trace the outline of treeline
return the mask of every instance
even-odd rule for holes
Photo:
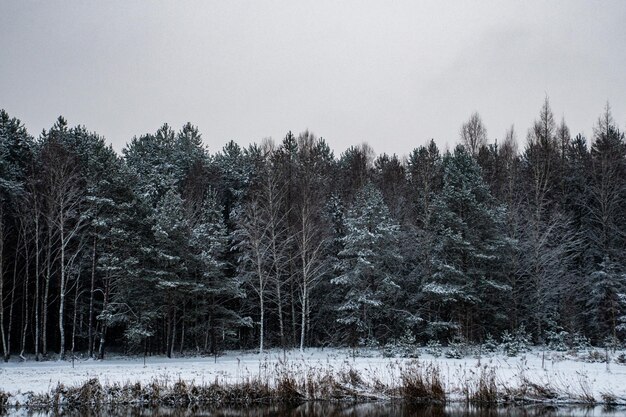
[[[376,156],[367,145],[351,147],[336,158],[327,143],[309,132],[288,135],[278,144],[269,140],[243,148],[232,141],[215,153],[207,152],[197,128],[188,123],[178,133],[166,124],[154,133],[133,138],[119,156],[101,137],[81,126],[69,127],[63,117],[34,139],[19,121],[0,111],[0,333],[4,360],[12,354],[42,358],[81,351],[102,358],[106,350],[167,354],[216,352],[228,348],[300,347],[334,345],[381,345],[401,340],[477,343],[523,330],[537,344],[547,343],[552,337],[586,339],[596,344],[621,343],[626,332],[626,143],[607,105],[595,125],[592,138],[571,135],[564,121],[556,124],[547,99],[521,147],[512,127],[502,140],[489,143],[486,129],[477,113],[460,127],[460,146],[443,153],[433,142],[415,149],[405,158],[384,154]]]

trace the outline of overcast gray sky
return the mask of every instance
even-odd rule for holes
[[[155,131],[164,121],[179,129],[187,120],[197,125],[212,152],[232,138],[243,145],[269,136],[279,141],[289,129],[297,133],[307,128],[327,139],[338,154],[350,145],[368,142],[376,151],[403,154],[433,138],[443,147],[457,143],[460,124],[477,110],[486,124],[490,140],[502,137],[507,127],[514,123],[521,143],[547,94],[557,119],[564,116],[573,133],[591,134],[594,123],[608,99],[620,128],[626,127],[626,1],[494,1],[245,1],[120,1],[0,1],[0,107],[22,120],[33,135],[50,126],[58,115],[64,115],[71,125],[82,124],[106,137],[118,151],[135,135]]]

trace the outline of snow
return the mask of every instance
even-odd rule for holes
[[[47,393],[60,382],[68,386],[80,384],[96,376],[103,384],[134,382],[148,383],[153,381],[174,382],[181,380],[192,381],[197,384],[242,382],[253,377],[267,378],[277,366],[284,364],[295,373],[314,371],[331,371],[336,373],[350,369],[357,370],[365,380],[377,380],[390,384],[399,382],[400,368],[412,359],[385,358],[377,351],[367,355],[353,358],[350,350],[334,349],[309,349],[304,351],[271,351],[261,354],[231,352],[219,357],[189,357],[169,359],[165,357],[148,357],[144,366],[143,357],[114,357],[103,361],[89,360],[76,360],[73,366],[70,361],[28,362],[11,362],[2,364],[0,368],[0,390],[13,394],[11,402],[19,401],[28,392]],[[485,369],[495,369],[498,386],[517,387],[524,379],[543,386],[549,385],[563,401],[575,401],[588,392],[601,402],[603,394],[612,394],[621,403],[626,403],[626,365],[611,363],[589,363],[557,353],[546,354],[542,367],[542,351],[535,350],[517,357],[507,357],[501,354],[483,358],[467,357],[462,359],[438,358],[422,352],[418,361],[425,365],[438,366],[450,400],[461,399],[464,387],[476,380]]]

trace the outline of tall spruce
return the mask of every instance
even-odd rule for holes
[[[373,184],[368,183],[358,193],[354,202],[345,217],[345,236],[342,240],[343,248],[339,254],[339,263],[338,268],[341,274],[331,280],[343,293],[343,301],[336,307],[339,313],[338,322],[345,326],[347,340],[354,346],[358,343],[368,343],[385,334],[382,326],[384,318],[392,314],[394,310],[392,303],[394,293],[399,290],[395,273],[401,257],[399,253],[398,242],[399,225],[392,218],[381,193]]]
[[[478,164],[462,146],[458,146],[453,153],[445,155],[443,161],[443,188],[434,201],[432,227],[436,237],[432,260],[433,272],[426,280],[423,290],[427,299],[428,332],[434,336],[448,338],[459,335],[469,340],[480,340],[489,332],[501,329],[506,318],[505,301],[509,296],[511,288],[505,280],[506,252],[512,247],[504,232],[505,209],[494,199],[482,177]]]

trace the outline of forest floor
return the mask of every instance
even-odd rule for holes
[[[621,352],[610,353],[608,364],[605,351],[597,351],[593,354],[570,354],[535,350],[513,357],[497,354],[452,359],[423,353],[417,359],[387,358],[377,351],[363,352],[355,357],[348,349],[308,349],[302,352],[295,350],[285,352],[273,350],[260,354],[233,351],[217,357],[180,357],[171,359],[155,356],[147,357],[145,363],[143,357],[110,357],[102,361],[92,360],[26,362],[12,361],[0,364],[0,391],[10,394],[9,404],[26,403],[32,394],[49,394],[61,383],[66,387],[77,386],[95,378],[104,386],[157,382],[166,385],[182,381],[204,386],[216,383],[223,386],[240,384],[254,380],[271,381],[278,375],[288,373],[303,380],[311,375],[349,375],[353,379],[365,381],[369,387],[382,386],[391,387],[403,378],[403,370],[410,364],[437,371],[448,401],[461,401],[489,380],[495,383],[500,396],[509,393],[542,401],[566,403],[603,403],[626,404],[626,364],[620,364],[618,359]]]

